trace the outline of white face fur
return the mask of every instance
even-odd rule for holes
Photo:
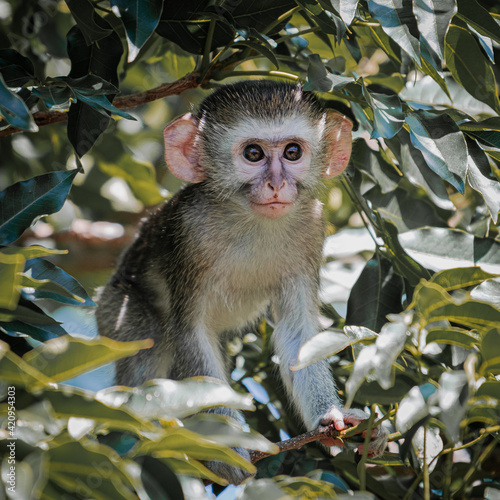
[[[311,172],[311,163],[317,153],[324,129],[324,120],[314,127],[305,117],[297,115],[274,121],[254,119],[245,122],[238,128],[231,130],[232,146],[230,154],[236,167],[235,172],[238,181],[251,186],[248,198],[249,208],[255,213],[270,219],[276,219],[290,212],[298,196],[297,182],[307,182],[308,178],[317,177],[318,173]]]

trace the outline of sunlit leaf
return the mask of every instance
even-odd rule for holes
[[[120,342],[103,337],[85,340],[68,336],[50,340],[25,354],[24,361],[35,367],[45,375],[56,381],[66,380],[97,367],[137,353],[141,349],[151,348],[153,342],[148,339],[129,342]]]
[[[413,14],[410,2],[406,2],[402,0],[368,0],[368,7],[372,16],[379,22],[386,34],[390,37],[419,65],[420,59],[418,41],[414,36],[411,31],[416,29],[416,21]]]
[[[455,0],[413,0],[413,11],[417,20],[417,24],[420,31],[420,36],[424,38],[435,53],[443,60],[444,54],[444,44],[445,36],[451,20],[457,10],[457,8]]]
[[[459,191],[463,193],[467,164],[467,150],[465,140],[462,133],[452,119],[446,114],[432,115],[423,111],[414,111],[406,116],[406,122],[409,127],[411,140],[414,146],[421,151],[429,167],[443,179],[450,183]]]
[[[186,416],[195,414],[206,408],[218,406],[224,406],[235,409],[252,410],[251,396],[238,394],[225,383],[217,379],[209,377],[194,377],[180,381],[156,379],[144,384],[139,388],[118,391],[114,388],[104,389],[97,393],[97,398],[101,401],[112,406],[124,404],[140,415],[148,418],[171,417],[181,418]]]
[[[484,271],[494,274],[500,274],[500,244],[494,240],[485,238],[478,238],[463,231],[446,228],[438,228],[434,227],[415,230],[399,234],[399,241],[408,254],[425,267],[436,271],[446,269],[479,266]]]

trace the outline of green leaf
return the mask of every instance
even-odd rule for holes
[[[377,184],[379,185],[382,194],[386,194],[394,190],[397,186],[402,177],[399,171],[390,160],[379,151],[375,151],[370,148],[364,140],[359,140],[354,142],[351,157],[351,164],[366,177],[369,178],[369,186],[370,188]],[[365,182],[359,190],[364,195],[366,191]]]
[[[408,254],[425,267],[434,271],[462,267],[480,266],[483,271],[495,274],[500,274],[500,243],[490,239],[475,237],[471,234],[458,230],[443,228],[425,228],[399,234],[399,242]]]
[[[417,20],[417,24],[420,32],[420,36],[424,38],[428,44],[441,60],[444,58],[444,44],[445,36],[452,18],[456,12],[457,8],[455,0],[413,0],[413,11]]]
[[[442,178],[454,186],[459,192],[463,193],[467,164],[467,150],[465,140],[462,133],[454,121],[445,113],[435,115],[422,111],[414,111],[406,116],[406,122],[410,129],[410,135],[413,145],[420,150],[430,168]]]
[[[273,454],[279,453],[279,448],[273,443],[252,429],[248,431],[243,431],[242,424],[227,416],[211,413],[199,413],[184,420],[183,424],[186,429],[201,435],[207,439],[232,448],[238,447],[261,451]]]
[[[500,369],[500,332],[497,324],[497,327],[490,330],[484,335],[481,342],[480,351],[484,361],[483,367],[481,367],[481,371],[492,372],[494,369],[496,374]]]
[[[72,418],[78,418],[87,419],[92,422],[86,422],[92,430],[97,426],[108,431],[113,430],[118,430],[130,432],[134,435],[158,434],[162,431],[152,423],[133,414],[125,408],[113,408],[93,398],[93,393],[85,390],[74,387],[66,387],[63,389],[53,389],[44,393],[44,398],[49,401],[55,413],[57,418],[68,420]],[[77,422],[73,423],[77,428]]]
[[[409,181],[412,185],[425,192],[434,205],[443,210],[454,210],[454,206],[450,199],[444,182],[434,171],[429,168],[421,152],[412,145],[410,135],[405,129],[402,129],[395,138],[386,140],[386,143],[398,161],[398,166],[404,175],[404,179]],[[415,194],[410,192],[414,200],[416,199]],[[400,185],[405,185],[403,180]]]
[[[244,470],[253,474],[257,471],[254,466],[235,451],[225,446],[204,438],[198,434],[183,428],[172,428],[166,430],[166,435],[160,439],[155,441],[141,441],[134,448],[131,453],[132,456],[138,456],[146,454],[150,454],[157,458],[168,458],[171,452],[182,452],[195,459],[202,460],[219,461],[242,468]]]
[[[385,33],[391,38],[418,64],[420,64],[420,57],[418,45],[418,41],[412,33],[416,31],[417,27],[410,3],[403,0],[368,0],[368,7],[371,14],[380,24]]]
[[[340,92],[343,88],[349,84],[355,84],[355,80],[351,77],[333,74],[328,71],[320,56],[317,54],[312,54],[308,56],[308,61],[307,80],[304,86],[304,90],[308,91],[312,90],[323,91],[321,92],[335,91]]]
[[[87,440],[67,442],[50,448],[46,453],[50,462],[49,473],[49,479],[59,486],[63,491],[72,492],[78,492],[86,498],[91,498],[97,500],[137,500],[137,495],[132,492],[132,486],[126,474],[122,469],[123,463],[117,453],[109,447]]]
[[[42,325],[35,325],[22,321],[15,320],[17,321],[4,322],[0,324],[0,327],[10,334],[22,333],[28,335],[33,339],[40,342],[45,342],[50,339],[59,337],[68,333],[58,324]],[[20,318],[24,320],[24,317]]]
[[[458,16],[469,24],[481,34],[494,40],[498,43],[500,43],[500,27],[493,17],[490,14],[487,10],[474,0],[457,0],[458,10]]]
[[[356,341],[348,337],[341,331],[325,331],[315,335],[304,343],[301,347],[298,354],[296,365],[289,367],[293,371],[297,371],[313,363],[331,356],[341,351]]]
[[[42,280],[49,280],[57,284],[67,290],[71,295],[76,297],[76,299],[68,298],[64,295],[43,290],[36,290],[34,293],[34,299],[51,299],[66,304],[70,304],[88,306],[95,306],[95,302],[90,298],[85,290],[77,280],[58,267],[53,264],[49,261],[42,259],[31,259],[26,262],[26,266],[24,270],[25,274],[35,279]]]
[[[376,253],[366,265],[355,284],[351,290],[347,306],[346,324],[366,327],[374,331],[378,332],[387,321],[386,316],[391,313],[398,313],[402,310],[401,297],[403,290],[403,279],[395,273],[391,261]]]
[[[134,354],[140,350],[152,347],[153,343],[150,339],[128,342],[119,342],[103,337],[86,340],[69,336],[70,335],[50,340],[25,354],[23,358],[25,362],[36,368],[46,376],[57,382],[69,379],[103,365]]]
[[[209,480],[220,484],[222,479],[211,471],[199,461],[192,458],[181,452],[172,452],[168,458],[157,459],[175,471],[176,474],[196,477]]]
[[[383,234],[381,235],[388,250],[388,256],[391,260],[396,271],[401,276],[407,279],[412,286],[415,286],[419,282],[421,278],[427,278],[430,276],[429,272],[408,254],[400,242],[398,233],[396,227],[391,221],[379,219],[382,223]]]
[[[253,42],[245,40],[238,40],[231,46],[237,48],[245,46],[253,49],[262,55],[270,61],[274,65],[276,69],[279,69],[279,63],[272,49],[268,44],[260,43]]]
[[[38,127],[34,121],[28,108],[22,98],[8,88],[1,74],[0,75],[0,115],[11,125],[18,128],[32,132],[38,131]]]
[[[53,213],[59,211],[62,207],[71,187],[74,178],[79,171],[75,169],[70,171],[52,172],[38,176],[26,181],[19,182],[9,187],[0,193],[0,244],[7,244],[17,239],[32,223],[36,217]]]
[[[19,320],[25,322],[32,323],[36,325],[58,325],[59,323],[52,318],[48,316],[39,308],[27,300],[23,302],[27,305],[18,305],[15,309],[11,311],[7,309],[0,309],[0,322],[11,322]]]
[[[404,315],[399,315],[394,317],[394,322],[386,323],[379,334],[375,343],[364,347],[359,354],[355,361],[352,372],[346,384],[347,401],[346,406],[350,406],[358,389],[367,377],[378,382],[383,389],[388,389],[394,385],[394,378],[392,366],[404,347],[407,335],[407,326],[411,318]]]
[[[19,274],[23,269],[25,260],[21,254],[6,254],[0,251],[0,282],[2,285],[0,288],[0,308],[5,309],[14,310],[18,303],[20,294],[19,287],[21,282],[21,278]]]
[[[85,39],[86,44],[90,46],[93,43],[109,36],[112,31],[111,27],[104,25],[102,18],[95,12],[94,6],[90,0],[65,0],[73,16]]]
[[[137,56],[141,48],[148,40],[158,25],[162,10],[163,2],[160,0],[151,0],[146,2],[137,0],[112,0],[111,5],[117,10],[126,30],[129,54],[128,57],[128,62],[132,62]]]
[[[60,285],[49,280],[38,280],[25,275],[26,274],[20,274],[20,281],[19,286],[32,289],[24,294],[30,295],[28,300],[36,300],[36,292],[55,295],[55,296],[59,295],[63,297],[71,299],[79,303],[83,303],[84,300],[68,291]]]
[[[374,130],[372,134],[372,138],[382,137],[385,138],[390,138],[397,134],[401,128],[404,122],[404,115],[399,97],[395,94],[384,94],[373,92],[363,86],[363,94],[367,102],[372,109],[374,118]]]
[[[179,479],[166,461],[157,459],[150,456],[137,457],[136,462],[140,463],[141,471],[140,475],[142,484],[148,495],[148,500],[152,500],[175,499],[184,500],[184,494]]]
[[[496,274],[491,274],[484,271],[479,267],[468,267],[466,268],[460,268],[448,269],[438,272],[431,277],[430,282],[437,284],[448,291],[477,285],[488,279],[499,276]]]
[[[475,98],[491,107],[498,115],[500,112],[500,102],[497,94],[495,77],[491,66],[486,59],[473,36],[466,29],[452,24],[446,36],[445,51],[445,57],[446,63],[455,80],[459,83]]]
[[[498,217],[500,210],[500,183],[491,174],[491,168],[487,156],[474,140],[467,139],[468,153],[468,164],[467,179],[471,187],[483,197],[490,214],[495,224],[498,222]]]
[[[12,49],[0,49],[0,71],[5,83],[9,87],[21,87],[34,78],[35,69],[31,60]]]
[[[98,399],[103,402],[112,406],[119,404],[125,404],[136,413],[150,419],[157,418],[173,417],[182,418],[186,416],[195,414],[207,408],[217,406],[223,406],[235,409],[252,410],[251,396],[239,394],[234,391],[226,384],[218,379],[207,377],[193,377],[182,381],[164,380],[159,379],[147,382],[140,387],[125,391],[114,388],[104,389],[98,392]]]
[[[10,384],[14,384],[26,388],[30,391],[36,391],[43,387],[51,384],[51,380],[25,362],[18,356],[10,351],[8,344],[0,341],[0,380]]]
[[[471,349],[480,342],[480,336],[470,331],[455,327],[445,328],[438,327],[429,329],[426,338],[426,343],[437,342],[435,343],[450,345],[455,345],[467,349]]]
[[[34,245],[27,247],[12,247],[2,248],[2,253],[12,255],[16,254],[20,255],[27,260],[46,256],[55,255],[61,255],[69,253],[67,250],[62,250],[46,248],[38,245]]]
[[[105,117],[109,116],[107,115],[106,110],[121,117],[135,121],[136,119],[131,115],[125,112],[120,110],[111,104],[109,100],[103,95],[95,95],[89,96],[79,92],[75,90],[75,94],[78,101],[85,103],[104,114]]]
[[[146,206],[154,205],[164,200],[158,185],[154,168],[152,164],[135,160],[129,155],[124,155],[115,163],[99,162],[99,168],[109,176],[121,178],[125,180],[131,189],[135,197],[139,200]]]
[[[321,29],[325,33],[333,35],[337,35],[337,26],[333,19],[329,16],[316,0],[296,0],[298,5],[300,5],[312,18],[317,24]]]
[[[67,86],[52,85],[43,87],[39,86],[32,89],[33,94],[41,98],[46,106],[52,110],[56,110],[60,111],[69,109],[70,103],[72,96],[71,89]]]
[[[119,82],[117,73],[117,69],[123,52],[123,48],[118,34],[112,30],[110,35],[88,46],[82,33],[78,26],[74,26],[67,35],[68,49],[68,54],[71,61],[71,70],[68,76],[73,79],[85,77],[90,74],[97,76],[117,87]],[[68,137],[78,156],[82,156],[88,152],[97,139],[106,129],[109,123],[109,117],[102,114],[102,107],[98,110],[83,101],[72,103],[68,115]],[[98,16],[95,21],[104,29],[109,28],[109,24]],[[112,94],[109,99],[112,101]]]

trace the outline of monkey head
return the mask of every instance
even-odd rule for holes
[[[352,139],[351,134],[352,123],[343,115],[329,110],[325,111],[318,98],[312,93],[303,91],[300,85],[262,81],[250,81],[220,87],[202,102],[196,114],[188,113],[169,124],[164,132],[166,162],[172,173],[180,179],[193,183],[203,182],[220,199],[230,199],[249,212],[270,219],[276,219],[291,212],[303,191],[314,192],[321,177],[331,177],[341,172],[347,165],[350,156]]]

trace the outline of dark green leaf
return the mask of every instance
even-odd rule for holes
[[[111,27],[104,24],[102,18],[98,16],[91,1],[89,0],[65,0],[73,16],[85,39],[86,44],[90,46],[91,44],[104,38],[111,34]]]
[[[414,111],[406,116],[406,122],[410,128],[410,135],[413,145],[420,150],[430,168],[442,178],[451,184],[463,194],[467,163],[467,150],[465,140],[462,133],[454,121],[445,113],[435,115],[422,111]]]
[[[57,293],[49,292],[41,290],[36,290],[34,294],[37,300],[42,298],[55,300],[62,303],[68,304],[88,306],[95,306],[94,302],[87,294],[85,290],[76,279],[49,261],[42,259],[31,259],[26,262],[24,272],[34,278],[41,280],[48,279],[58,284],[63,287],[75,296],[79,297],[84,301],[79,301],[74,299],[68,298]]]
[[[95,109],[101,112],[105,118],[109,117],[107,116],[106,111],[131,120],[137,120],[132,116],[125,112],[120,110],[111,104],[107,98],[103,95],[91,95],[91,96],[83,94],[75,90],[75,94],[77,97],[78,101],[85,103],[91,106]]]
[[[318,54],[313,54],[308,57],[309,63],[306,83],[304,86],[304,90],[314,90],[326,92],[333,90],[334,91],[340,91],[348,85],[357,85],[353,77],[338,75],[331,73],[326,69],[325,65]]]
[[[73,79],[85,77],[90,74],[98,76],[118,88],[118,82],[117,68],[120,61],[123,49],[119,36],[113,30],[110,35],[88,46],[80,29],[75,25],[67,35],[68,47],[68,52],[71,62],[71,71],[68,76]],[[102,113],[102,106],[98,110],[83,101],[72,103],[68,115],[68,137],[79,157],[88,152],[97,139],[106,129],[109,123],[109,118]],[[108,23],[101,18],[96,18],[97,23],[104,28],[109,27]],[[109,95],[110,103],[113,97]]]
[[[70,171],[47,173],[15,184],[0,193],[0,244],[10,243],[18,238],[32,223],[36,217],[56,212],[60,210],[69,192],[74,178],[79,171],[75,169]]]
[[[474,0],[457,0],[458,10],[458,15],[480,33],[495,40],[498,43],[500,43],[500,27],[493,17],[490,14],[487,10]]]
[[[41,98],[46,106],[50,109],[57,110],[66,110],[69,108],[72,95],[70,88],[66,86],[52,85],[53,86],[35,87],[32,89],[33,94]]]
[[[16,94],[8,89],[2,76],[0,73],[0,115],[9,123],[13,126],[21,129],[36,132],[38,128],[31,115],[24,101]]]
[[[455,80],[459,83],[475,98],[491,107],[497,114],[500,113],[500,102],[497,94],[495,77],[492,68],[479,47],[475,39],[466,29],[452,24],[446,36],[445,51],[445,55],[446,63]]]
[[[112,0],[111,5],[117,8],[126,30],[129,51],[128,60],[130,62],[134,60],[141,48],[151,36],[158,24],[162,10],[162,0],[151,0],[146,2],[137,0]]]
[[[417,22],[418,27],[420,31],[420,36],[424,38],[429,45],[442,61],[444,57],[444,44],[445,36],[451,20],[457,10],[457,8],[455,0],[414,0],[413,5],[413,9]]]
[[[432,204],[421,197],[417,197],[415,193],[411,193],[403,189],[398,188],[386,194],[382,194],[378,186],[376,186],[364,195],[384,219],[390,220],[401,231],[427,226],[441,226],[445,225],[445,219],[442,219]]]
[[[415,286],[419,282],[421,278],[428,279],[430,276],[429,272],[419,263],[406,253],[405,249],[400,242],[400,236],[394,223],[388,220],[379,219],[382,225],[383,233],[381,235],[388,250],[387,256],[391,259],[396,272],[401,276],[407,279],[411,285]]]
[[[21,87],[34,78],[35,69],[31,60],[12,49],[0,49],[0,73],[8,87]]]
[[[402,178],[395,166],[388,161],[379,151],[375,151],[370,148],[364,140],[358,140],[353,143],[353,148],[351,156],[351,164],[362,173],[369,178],[368,186],[366,189],[364,183],[360,190],[361,194],[363,194],[377,184],[379,185],[382,194],[388,193],[394,190]]]
[[[405,0],[368,0],[368,7],[372,16],[378,21],[387,35],[391,38],[418,64],[420,63],[419,44],[413,33],[418,32],[416,21],[412,11],[412,2]]]
[[[184,494],[179,480],[176,475],[165,462],[156,459],[151,456],[142,456],[135,459],[141,466],[141,479],[148,496],[152,500],[169,499],[184,500]]]
[[[426,343],[436,342],[440,344],[455,345],[468,349],[472,348],[480,342],[480,336],[471,332],[471,331],[458,328],[445,328],[439,327],[430,329],[429,330],[426,337]]]
[[[237,48],[241,46],[245,46],[253,49],[262,55],[266,58],[273,63],[277,70],[279,67],[279,63],[271,48],[266,44],[266,45],[248,41],[246,40],[239,40],[232,45]]]
[[[65,335],[68,333],[59,324],[47,325],[35,325],[21,321],[13,321],[11,322],[0,323],[0,327],[6,330],[10,334],[19,332],[27,335],[33,339],[40,342],[44,342],[50,339]]]
[[[301,6],[307,13],[317,24],[321,29],[325,33],[333,35],[337,35],[337,26],[333,19],[329,16],[316,0],[297,0],[297,4]]]
[[[387,314],[398,313],[402,310],[401,297],[403,290],[403,279],[395,273],[391,261],[376,253],[366,265],[351,291],[347,306],[346,325],[364,326],[378,333],[387,320]]]

